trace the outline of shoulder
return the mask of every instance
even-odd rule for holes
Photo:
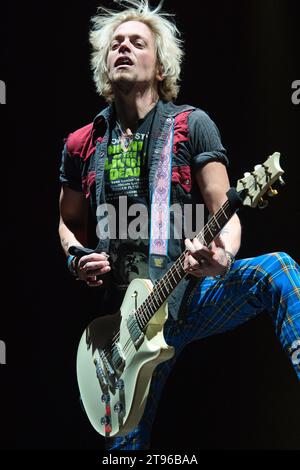
[[[187,135],[193,130],[195,126],[207,123],[211,121],[207,113],[201,109],[190,105],[182,105],[180,106],[176,106],[177,112],[175,116],[175,133],[178,132],[184,133]]]
[[[168,110],[173,114],[175,122],[175,129],[177,128],[192,129],[199,124],[205,126],[209,126],[213,124],[213,122],[210,117],[209,114],[202,109],[191,105],[190,104],[176,105],[172,103],[168,105]]]
[[[78,156],[83,157],[83,149],[85,148],[87,141],[91,141],[93,133],[93,122],[84,126],[69,134],[66,140],[66,145],[68,153],[72,156]]]
[[[94,121],[80,128],[75,131],[70,133],[65,141],[67,150],[70,156],[78,156],[84,159],[84,160],[88,158],[95,149],[97,141],[101,141],[104,135],[107,128],[107,122],[112,112],[112,108],[113,107],[109,106],[103,109],[95,118]]]
[[[158,107],[159,110],[163,112],[166,117],[172,117],[176,118],[179,115],[183,113],[188,113],[192,112],[195,108],[195,107],[188,104],[181,104],[183,105],[176,104],[171,101],[170,102],[166,102],[160,101]]]
[[[211,119],[208,113],[202,109],[200,108],[194,108],[193,112],[190,115],[190,122],[197,122],[195,121],[206,122],[211,121]]]

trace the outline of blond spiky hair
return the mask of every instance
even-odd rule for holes
[[[112,36],[116,28],[121,24],[127,21],[139,21],[147,25],[153,33],[157,51],[157,58],[163,74],[163,81],[158,83],[158,90],[160,98],[166,101],[174,100],[177,96],[179,91],[179,84],[178,86],[182,57],[183,57],[182,40],[179,38],[180,34],[175,24],[168,19],[172,15],[161,11],[162,6],[162,2],[153,10],[150,9],[148,0],[114,0],[119,4],[123,4],[128,7],[122,11],[117,11],[101,7],[98,8],[97,15],[91,19],[92,24],[92,28],[90,32],[90,42],[93,49],[91,61],[93,76],[97,91],[102,96],[109,102],[112,102],[114,98],[112,88],[108,78],[108,74],[106,60]]]

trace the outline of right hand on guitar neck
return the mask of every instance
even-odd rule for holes
[[[110,264],[108,260],[109,255],[105,253],[92,253],[94,254],[87,255],[80,258],[77,265],[77,275],[79,279],[86,282],[89,287],[97,287],[103,285],[103,280],[98,277],[108,273],[111,269]]]

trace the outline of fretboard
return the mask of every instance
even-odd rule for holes
[[[152,292],[140,306],[135,313],[139,325],[141,329],[144,329],[153,316],[164,303],[180,282],[187,274],[184,268],[184,259],[189,250],[185,250],[179,257],[165,274],[155,285]],[[209,246],[211,243],[221,231],[229,220],[234,214],[238,208],[233,205],[227,200],[219,210],[210,218],[208,222],[197,236],[198,240],[204,245]]]

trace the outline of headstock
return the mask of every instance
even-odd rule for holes
[[[267,192],[267,196],[274,197],[278,192],[271,187],[273,183],[278,180],[281,184],[285,184],[281,177],[284,172],[280,166],[279,159],[280,161],[280,153],[276,152],[268,158],[263,164],[255,166],[254,171],[250,173],[245,173],[243,178],[238,181],[236,189],[238,192],[242,192],[241,196],[243,199],[243,205],[249,206],[255,208],[257,205],[261,208],[265,208],[269,201],[264,200],[263,197]]]

